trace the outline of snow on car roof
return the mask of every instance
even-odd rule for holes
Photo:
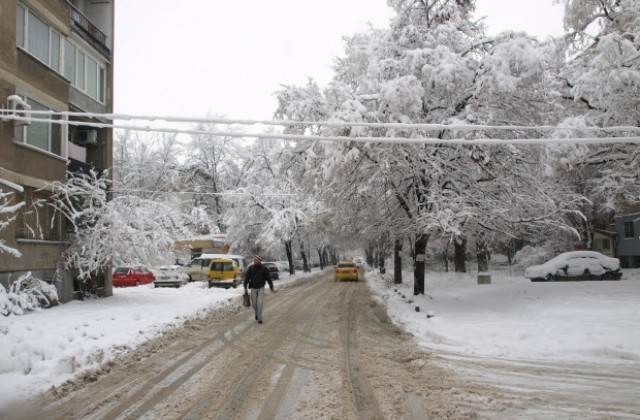
[[[560,254],[548,261],[562,261],[571,259],[576,258],[610,258],[598,252],[594,251],[589,251],[583,250],[585,251],[571,251]]]

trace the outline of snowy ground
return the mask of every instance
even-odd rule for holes
[[[386,307],[392,320],[413,334],[421,345],[448,354],[556,361],[565,360],[636,365],[640,359],[640,335],[636,334],[640,316],[640,270],[626,270],[621,281],[602,282],[532,283],[522,277],[493,273],[491,285],[477,285],[475,274],[428,273],[426,281],[427,296],[413,297],[411,273],[405,273],[405,285],[393,286],[384,278],[372,273],[368,278],[369,287]],[[61,383],[78,373],[91,368],[189,319],[221,305],[238,305],[242,289],[208,289],[200,282],[178,289],[155,289],[151,286],[115,290],[112,298],[71,303],[23,316],[13,316],[0,319],[0,409],[11,400],[27,397]],[[298,275],[275,282],[280,288],[303,277]]]
[[[607,363],[640,362],[640,335],[637,330],[640,320],[640,269],[625,270],[621,281],[597,281],[534,283],[524,278],[494,271],[489,285],[478,285],[475,274],[427,273],[425,282],[426,296],[413,297],[412,273],[404,273],[404,284],[397,286],[389,284],[390,277],[370,276],[369,284],[386,307],[393,321],[414,335],[420,344],[426,347],[459,354],[508,359],[547,360]]]

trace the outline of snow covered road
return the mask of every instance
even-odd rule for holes
[[[20,408],[6,406],[0,418],[105,419],[132,418],[176,419],[182,418],[231,419],[589,419],[640,419],[640,405],[637,400],[640,378],[638,362],[633,356],[611,362],[608,357],[572,361],[569,352],[562,358],[502,357],[481,352],[465,353],[448,338],[430,349],[427,340],[434,337],[415,329],[406,308],[424,321],[424,313],[415,312],[408,299],[436,308],[436,317],[441,328],[467,306],[465,294],[502,297],[509,283],[495,287],[479,286],[442,286],[442,294],[402,299],[386,295],[372,275],[367,284],[334,282],[330,271],[279,284],[277,294],[267,293],[264,325],[256,324],[251,310],[240,306],[239,290],[199,290],[203,294],[230,294],[226,303],[212,306],[206,315],[191,316],[140,345],[105,361],[95,370],[87,370]],[[614,282],[609,284],[589,283],[563,286],[566,299],[572,287],[583,296],[585,290],[596,290],[601,297],[605,285],[610,296],[631,296],[635,283]],[[158,290],[141,287],[121,292],[133,303],[135,294],[157,299],[173,293],[176,308],[183,305],[178,301],[198,290]],[[556,290],[527,284],[522,285],[534,302],[547,303],[546,292]],[[480,320],[484,312],[476,305],[471,312]],[[147,319],[144,313],[131,319],[135,325]],[[445,300],[449,290],[456,290],[456,300]],[[626,340],[626,349],[634,351],[634,340]],[[101,325],[110,320],[103,315],[95,316]],[[477,341],[470,335],[465,348]],[[625,329],[630,318],[619,322]],[[492,326],[476,323],[478,329]],[[537,344],[533,338],[528,339],[532,347]],[[162,313],[154,312],[152,317],[157,319]],[[169,308],[171,299],[161,306]],[[110,299],[91,303],[100,305]],[[498,312],[509,313],[492,305]],[[626,307],[619,303],[618,312]]]

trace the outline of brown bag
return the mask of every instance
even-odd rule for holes
[[[245,290],[245,292],[243,296],[243,306],[248,307],[252,306],[251,305],[251,301],[250,296]]]

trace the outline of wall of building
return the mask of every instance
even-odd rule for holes
[[[624,268],[640,268],[640,213],[634,213],[616,217],[615,221],[617,236],[618,236],[617,245],[617,256],[621,261]],[[634,231],[634,238],[625,238],[625,233],[624,226],[625,222],[629,222],[633,223]]]
[[[113,111],[113,73],[112,54],[106,58],[106,101],[102,104],[74,88],[69,80],[18,46],[16,42],[17,0],[0,0],[0,108],[6,108],[8,96],[17,94],[26,95],[51,109],[109,113]],[[60,156],[15,141],[14,121],[0,121],[0,177],[23,188],[49,189],[53,181],[65,182],[67,175],[67,165],[68,131],[66,126],[57,127],[62,148]],[[62,261],[61,256],[70,244],[62,240],[16,239],[16,222],[11,227],[0,232],[0,237],[8,246],[18,249],[22,256],[18,258],[7,253],[0,253],[0,283],[7,287],[23,273],[30,272],[36,277],[56,284],[61,302],[76,298],[72,273],[60,271]],[[81,39],[83,35],[73,32],[70,22],[70,7],[66,0],[21,0],[24,5],[63,37]],[[98,145],[86,148],[82,155],[88,163],[103,169],[110,169],[113,157],[112,129],[101,129]],[[86,11],[101,22],[94,22],[111,40],[113,34],[114,6],[112,1],[100,1],[96,8],[87,7]],[[107,272],[105,284],[98,293],[104,295],[112,295],[110,276]],[[16,200],[20,200],[24,191],[14,191]],[[97,55],[110,53],[103,50],[91,53]],[[3,185],[4,192],[11,189]]]

